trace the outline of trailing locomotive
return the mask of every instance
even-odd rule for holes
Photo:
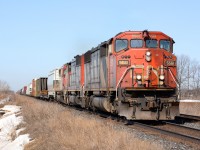
[[[87,109],[97,110],[117,114],[131,120],[173,120],[179,113],[179,103],[177,99],[176,61],[176,57],[173,53],[173,46],[174,42],[172,38],[161,32],[146,31],[132,31],[122,32],[107,41],[103,42],[96,47],[88,51],[84,54],[75,56],[73,60],[67,63],[57,70],[56,77],[52,84],[57,87],[53,89],[55,93],[50,96],[59,101],[71,105],[77,105]]]

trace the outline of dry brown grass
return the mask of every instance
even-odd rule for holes
[[[198,102],[194,103],[196,102],[181,102],[179,107],[180,109],[180,113],[183,114],[192,115],[196,116],[200,116],[200,103]]]
[[[3,92],[0,92],[0,100],[6,98],[7,96],[7,94]]]
[[[9,100],[14,100],[15,98],[15,94],[12,92],[0,92],[0,101],[8,97],[9,97]],[[5,103],[0,103],[0,108],[5,107],[3,106],[7,103],[3,104]]]
[[[111,123],[103,121],[100,119],[96,119],[90,115],[83,115],[78,111],[69,109],[62,106],[54,103],[50,103],[37,100],[27,97],[17,95],[16,99],[13,103],[22,106],[22,114],[24,118],[26,130],[25,132],[30,134],[34,141],[27,145],[25,149],[31,150],[35,149],[40,150],[53,150],[78,149],[82,150],[89,149],[103,149],[108,150],[127,149],[151,149],[153,150],[158,149],[162,149],[162,147],[149,142],[150,141],[143,141],[134,137],[132,133],[128,133],[128,131],[117,128]]]

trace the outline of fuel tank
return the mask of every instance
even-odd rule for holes
[[[104,97],[93,97],[92,100],[92,106],[99,110],[106,112],[111,112],[111,106],[109,101],[108,98]]]
[[[69,102],[74,105],[81,105],[81,101],[80,97],[74,95],[70,95],[69,98]]]

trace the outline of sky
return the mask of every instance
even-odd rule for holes
[[[120,32],[131,30],[136,31],[141,31],[146,29],[156,31],[161,31],[173,38],[175,42],[174,51],[175,55],[187,55],[200,62],[200,57],[198,45],[200,38],[200,1],[196,0],[184,1],[179,1],[169,0],[165,1],[155,0],[149,1],[123,0],[103,0],[99,1],[89,0],[76,0],[72,1],[62,0],[0,0],[0,80],[6,81],[10,85],[11,89],[17,91],[25,85],[29,84],[33,78],[43,77],[47,76],[50,71],[61,66],[70,61],[78,54],[82,54],[93,47],[95,47],[102,42],[111,38]]]

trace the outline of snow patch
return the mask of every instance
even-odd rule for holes
[[[23,150],[25,144],[29,143],[30,139],[28,134],[22,135],[19,136],[19,134],[23,129],[24,128],[16,130],[18,125],[22,124],[23,118],[22,116],[17,116],[20,112],[21,107],[13,105],[7,105],[0,109],[1,112],[5,111],[3,112],[5,113],[0,119],[0,149],[5,150]]]
[[[5,98],[1,100],[0,99],[0,104],[3,104],[9,101],[10,101],[10,97],[6,97],[8,98]]]
[[[188,100],[180,100],[180,102],[198,102],[196,103],[200,102],[200,100],[192,100],[186,99]]]
[[[29,140],[29,135],[27,134],[23,135],[18,136],[14,141],[13,141],[9,143],[1,149],[4,150],[23,150],[24,149],[24,145],[28,143],[29,143],[30,139]]]

